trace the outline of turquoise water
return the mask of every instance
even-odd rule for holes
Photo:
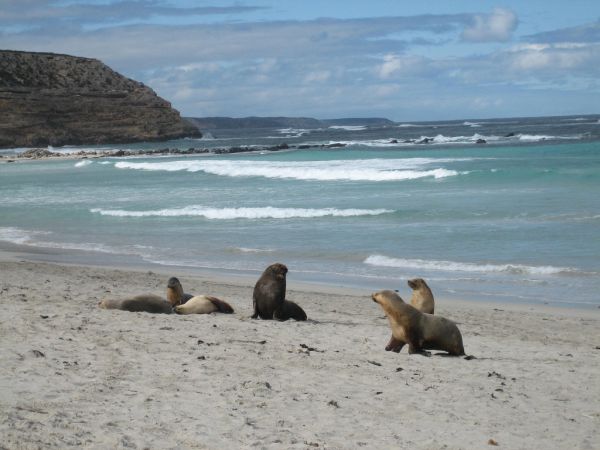
[[[369,288],[395,288],[408,297],[407,278],[425,277],[438,297],[542,303],[584,307],[600,306],[600,141],[584,142],[546,143],[530,146],[515,145],[400,148],[357,144],[341,149],[312,149],[287,152],[177,157],[146,157],[28,162],[0,165],[0,240],[28,246],[85,251],[90,263],[106,261],[115,256],[141,262],[201,269],[239,270],[257,274],[268,264],[278,261],[288,265],[290,279]]]

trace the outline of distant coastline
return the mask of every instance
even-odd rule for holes
[[[338,149],[362,146],[375,149],[398,150],[466,146],[516,146],[558,143],[594,142],[600,140],[600,114],[520,119],[510,118],[458,120],[433,122],[393,122],[389,119],[367,118],[325,119],[281,117],[219,118],[185,118],[196,126],[205,125],[209,127],[197,131],[200,138],[181,138],[165,140],[148,140],[126,144],[115,142],[100,144],[96,143],[64,146],[25,146],[0,149],[0,162],[54,158],[105,158],[109,157],[214,155],[289,151],[313,149]]]

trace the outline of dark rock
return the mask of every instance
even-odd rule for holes
[[[425,138],[421,140],[416,142],[416,144],[428,144],[432,142],[435,139],[426,137]]]
[[[503,137],[514,137],[515,135],[515,133],[514,132],[510,132]]]
[[[397,144],[398,142],[398,140],[397,139],[393,139],[388,143],[393,144]]]
[[[181,118],[178,112],[172,108],[170,103],[156,95],[154,91],[140,83],[120,75],[98,60],[66,55],[0,50],[0,115],[2,122],[0,129],[0,147],[25,147],[117,143],[174,139],[186,136],[202,136],[197,128]]]
[[[474,142],[477,144],[487,144],[487,141],[484,139],[480,139],[482,138],[476,140],[478,141]]]
[[[30,149],[23,152],[20,156],[22,157],[35,159],[47,157],[52,156],[59,156],[59,154],[58,153],[54,153],[46,149],[36,148],[32,149]]]

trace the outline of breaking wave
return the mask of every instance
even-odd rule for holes
[[[350,131],[359,131],[366,130],[368,126],[358,125],[338,125],[336,126],[329,126],[330,129],[336,129]]]
[[[262,177],[276,179],[314,180],[323,181],[395,181],[410,180],[429,177],[439,179],[469,173],[441,168],[431,168],[431,164],[441,164],[446,162],[463,161],[471,159],[441,159],[419,158],[407,158],[391,160],[379,159],[357,160],[341,160],[324,162],[314,161],[300,161],[286,162],[282,161],[194,160],[158,162],[141,162],[123,161],[115,163],[115,168],[124,169],[173,172],[177,171],[200,172],[221,176],[236,177]]]
[[[41,237],[52,235],[52,232],[26,230],[14,227],[0,227],[0,241],[10,242],[14,244],[45,248],[72,250],[88,251],[111,254],[146,256],[148,250],[152,248],[148,246],[130,245],[115,247],[99,243],[92,243],[82,242],[78,243],[68,242],[60,242],[50,241]]]
[[[394,210],[382,209],[343,209],[327,208],[321,209],[287,208],[264,207],[256,208],[207,208],[200,206],[189,206],[181,208],[139,211],[117,210],[108,210],[97,208],[91,209],[90,212],[106,216],[123,217],[180,217],[184,216],[193,217],[203,217],[207,219],[225,220],[240,219],[282,219],[301,218],[340,217],[373,216],[395,212]]]
[[[375,266],[427,270],[469,272],[492,273],[504,273],[516,275],[549,275],[583,273],[577,269],[565,267],[543,266],[530,266],[518,264],[480,264],[445,261],[391,258],[383,255],[371,255],[365,259],[364,263]]]

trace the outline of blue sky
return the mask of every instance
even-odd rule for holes
[[[498,2],[482,0],[429,0],[420,2],[395,0],[250,0],[246,1],[80,0],[0,0],[0,49],[56,52],[97,58],[126,76],[145,82],[186,116],[305,116],[321,118],[350,117],[387,117],[399,121],[583,114],[600,112],[600,2],[596,0],[513,0]]]

